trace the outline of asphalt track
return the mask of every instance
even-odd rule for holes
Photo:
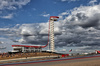
[[[78,62],[84,61],[95,60],[100,59],[100,55],[93,55],[91,56],[76,57],[68,58],[54,59],[48,60],[34,61],[24,62],[14,63],[4,64],[0,64],[0,66],[48,66],[52,65],[57,64],[57,66],[59,66],[59,64],[67,63]]]

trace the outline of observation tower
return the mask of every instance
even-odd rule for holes
[[[43,46],[39,46],[29,45],[22,45],[24,44],[20,45],[12,45],[13,49],[13,52],[41,52],[42,50],[42,48],[44,48],[48,46],[49,45],[49,41],[50,39],[50,51],[53,52],[55,51],[54,38],[54,21],[58,21],[56,20],[60,17],[56,16],[50,16],[49,23],[48,36],[48,43],[47,44]],[[50,38],[49,39],[49,34],[50,34]]]
[[[54,21],[58,21],[56,20],[60,17],[55,16],[51,16],[49,22],[50,34],[50,48],[51,52],[54,52],[55,50],[54,37]]]

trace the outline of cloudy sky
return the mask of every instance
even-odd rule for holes
[[[70,49],[73,49],[72,53],[75,52],[94,52],[95,50],[99,50],[100,46],[100,4],[100,0],[0,0],[0,46],[7,46],[7,49],[4,50],[0,49],[1,52],[7,51],[12,49],[11,46],[13,44],[28,44],[39,45],[43,45],[47,44],[48,32],[48,25],[49,17],[52,16],[58,16],[60,17],[58,21],[55,22],[55,43],[56,51],[68,53]],[[45,49],[47,49],[46,47]]]

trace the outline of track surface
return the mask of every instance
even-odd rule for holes
[[[93,56],[88,56],[78,57],[68,58],[56,59],[48,60],[36,61],[24,62],[20,63],[22,62],[18,63],[13,63],[5,64],[1,64],[0,66],[48,66],[52,65],[50,66],[55,65],[59,66],[59,64],[71,63],[76,62],[86,61],[93,60],[99,60],[100,59],[100,55],[95,55]]]

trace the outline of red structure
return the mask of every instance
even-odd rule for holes
[[[15,52],[16,51],[20,52],[18,51],[23,52],[32,51],[30,52],[35,51],[41,51],[41,49],[46,47],[49,43],[49,39],[50,29],[50,20],[54,19],[52,20],[57,21],[57,18],[60,18],[57,16],[50,16],[49,22],[48,35],[48,43],[44,46],[38,46],[26,45],[12,45],[13,48]]]
[[[28,45],[12,45],[12,47],[25,47],[36,48],[43,48],[47,46],[48,45],[42,46],[34,46],[30,45],[32,46]]]
[[[96,54],[100,54],[100,51],[96,50]]]
[[[62,54],[62,57],[66,57],[70,55],[68,54]]]

